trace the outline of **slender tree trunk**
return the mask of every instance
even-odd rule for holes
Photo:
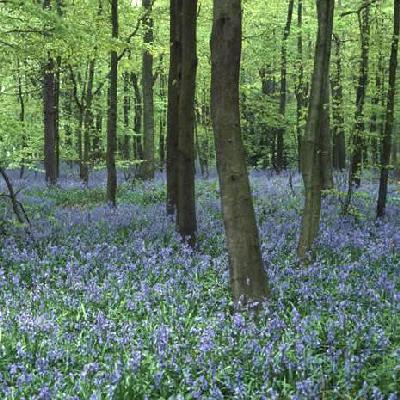
[[[89,165],[90,143],[91,131],[93,127],[93,112],[92,108],[93,98],[93,86],[95,67],[95,59],[91,59],[89,63],[88,78],[87,83],[86,94],[85,111],[83,133],[83,159],[82,159],[80,175],[82,181],[86,186],[89,181]]]
[[[24,174],[25,168],[25,156],[26,142],[26,138],[25,115],[25,102],[23,93],[21,73],[19,60],[17,58],[17,67],[18,73],[17,77],[18,93],[18,99],[20,107],[19,120],[21,124],[22,134],[22,152],[23,152],[21,161],[20,166],[20,179],[22,179]]]
[[[145,31],[143,40],[144,48],[142,59],[142,80],[143,102],[143,110],[144,146],[144,161],[141,170],[141,178],[147,180],[154,178],[154,99],[153,86],[154,82],[153,75],[153,56],[151,51],[148,47],[153,45],[154,40],[153,25],[153,19],[149,13],[144,21],[144,25]],[[152,4],[152,0],[143,0],[142,3],[146,10],[151,10]]]
[[[55,123],[54,130],[55,145],[56,163],[56,175],[58,179],[60,172],[60,135],[59,131],[60,113],[60,103],[61,75],[60,71],[61,67],[61,58],[59,55],[56,59],[56,67],[54,89],[54,106],[55,110],[54,125]]]
[[[182,50],[181,36],[182,26],[182,0],[170,0],[170,62],[168,84],[167,128],[167,213],[171,215],[175,213],[178,199],[178,152],[179,130],[179,112],[178,108],[179,104],[180,82],[181,76]]]
[[[192,247],[195,243],[197,226],[195,200],[195,148],[194,139],[195,117],[195,96],[197,64],[196,32],[197,28],[197,0],[191,0],[190,2],[184,1],[182,8],[182,72],[180,85],[179,108],[179,128],[178,151],[178,192],[177,215],[177,223],[178,231],[184,239],[188,239]]]
[[[95,128],[93,138],[93,160],[98,161],[102,159],[102,151],[101,138],[103,122],[103,115],[102,111],[100,111],[96,114],[95,123]]]
[[[346,168],[346,155],[345,136],[344,127],[343,98],[342,71],[341,46],[340,37],[337,35],[333,35],[334,40],[333,43],[335,46],[335,69],[332,75],[331,85],[332,89],[332,105],[333,127],[333,164],[335,169],[342,171]]]
[[[276,146],[277,151],[276,166],[278,172],[282,171],[285,167],[285,154],[284,137],[286,129],[285,128],[285,120],[287,97],[287,41],[289,37],[290,33],[294,6],[294,0],[289,0],[286,26],[285,26],[281,51],[281,70],[280,95],[279,114],[281,115],[282,121],[281,120],[282,126],[278,129],[277,129]]]
[[[117,142],[117,123],[118,101],[117,93],[118,81],[118,58],[116,50],[112,50],[110,57],[110,78],[109,101],[109,108],[107,138],[107,170],[108,174],[107,185],[107,200],[112,206],[116,207],[117,175],[115,157]],[[111,0],[112,38],[118,38],[118,0]]]
[[[268,296],[268,283],[261,256],[258,232],[246,164],[245,152],[241,136],[239,101],[239,83],[242,31],[241,0],[214,0],[214,11],[211,44],[211,59],[212,63],[211,82],[211,96],[212,118],[214,130],[218,172],[221,191],[221,198],[223,215],[229,258],[230,278],[231,288],[235,304],[239,307],[247,303],[260,302]]]
[[[55,146],[56,142],[55,132],[56,118],[55,89],[55,62],[49,51],[48,55],[48,59],[44,67],[43,78],[43,94],[44,116],[44,165],[46,181],[51,185],[55,185],[57,181],[57,158]],[[43,8],[46,10],[50,10],[51,6],[51,0],[43,0]],[[50,35],[46,31],[45,36]]]
[[[136,73],[131,73],[131,80],[135,95],[135,112],[134,125],[135,137],[134,144],[135,160],[143,160],[143,156],[142,133],[142,118],[143,112],[141,92],[139,87],[137,75]]]
[[[322,0],[317,2],[318,20],[318,30],[315,54],[314,70],[312,79],[311,96],[309,106],[306,131],[302,143],[302,164],[301,168],[305,187],[305,203],[303,212],[301,230],[298,248],[298,255],[301,260],[305,259],[307,254],[311,249],[318,232],[320,223],[321,198],[322,180],[321,171],[323,167],[322,163],[327,162],[321,155],[321,142],[324,137],[322,130],[326,128],[324,120],[325,116],[324,105],[326,101],[326,94],[329,83],[329,71],[335,0]]]
[[[44,76],[43,96],[44,102],[44,165],[46,181],[51,185],[55,185],[57,181],[57,161],[55,145],[55,95],[54,97],[55,89],[55,85],[54,62],[53,58],[49,55],[48,61],[45,67]]]
[[[130,113],[130,94],[129,96],[130,88],[130,82],[129,73],[125,72],[123,76],[124,80],[124,109],[123,107],[124,113],[124,129],[125,129],[123,141],[122,151],[122,155],[124,160],[130,160],[130,133],[129,135],[130,125],[129,117]]]
[[[164,169],[165,159],[165,133],[164,133],[166,124],[166,120],[165,97],[165,86],[166,78],[163,72],[160,75],[160,91],[161,109],[159,119],[159,147],[160,169],[161,173]]]
[[[332,136],[330,127],[329,94],[329,75],[328,80],[326,85],[324,89],[322,116],[320,134],[320,157],[321,179],[321,190],[329,190],[334,187],[333,180],[333,171],[332,148],[333,147]]]
[[[359,20],[361,40],[361,52],[360,67],[356,98],[356,104],[355,125],[352,140],[352,154],[349,179],[349,185],[360,186],[361,182],[362,158],[364,146],[364,132],[365,128],[364,113],[364,108],[368,81],[369,65],[369,53],[370,31],[369,23],[370,11],[369,0],[364,0],[365,7],[359,16]]]
[[[300,171],[301,140],[303,132],[303,128],[302,127],[304,119],[305,102],[306,92],[305,94],[304,79],[303,54],[303,35],[302,31],[303,25],[303,0],[298,0],[298,7],[297,14],[298,18],[297,25],[298,28],[297,45],[298,78],[296,90],[296,100],[297,104],[296,117],[296,131],[297,137],[298,159],[298,170]]]
[[[378,60],[377,70],[375,80],[375,90],[376,92],[371,101],[372,103],[372,112],[370,122],[371,147],[372,157],[372,162],[374,166],[378,165],[379,142],[378,123],[378,116],[382,117],[381,104],[383,103],[382,98],[384,97],[383,90],[383,82],[382,77],[384,73],[383,62],[383,56],[381,50],[379,55]]]
[[[396,73],[398,62],[398,50],[400,30],[400,0],[394,0],[394,27],[391,52],[389,68],[389,76],[387,102],[386,120],[382,140],[381,167],[381,171],[379,189],[379,195],[377,205],[377,217],[380,218],[384,216],[386,207],[388,184],[390,161],[392,136],[394,121],[395,98],[396,88]]]

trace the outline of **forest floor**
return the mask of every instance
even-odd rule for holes
[[[104,174],[98,172],[90,189],[83,189],[76,180],[63,179],[60,188],[48,189],[33,175],[19,181],[12,175],[16,187],[25,187],[20,196],[32,221],[32,236],[28,237],[18,225],[5,226],[8,233],[0,242],[0,399],[360,399],[398,399],[400,394],[400,195],[392,186],[387,219],[377,224],[374,217],[377,184],[369,178],[355,195],[350,216],[340,216],[342,192],[336,191],[327,195],[323,202],[322,225],[314,262],[300,268],[296,262],[295,251],[300,222],[302,184],[299,175],[293,178],[293,192],[289,187],[287,175],[259,172],[252,175],[255,204],[259,223],[263,255],[271,287],[271,297],[257,318],[233,313],[228,284],[227,260],[216,179],[197,180],[199,250],[194,252],[182,244],[174,231],[174,224],[165,212],[165,182],[161,177],[152,183],[122,184],[118,196],[119,207],[114,211],[104,204]],[[345,177],[339,177],[338,187],[344,188]]]

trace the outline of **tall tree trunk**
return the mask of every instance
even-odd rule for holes
[[[54,132],[56,163],[56,175],[58,179],[60,172],[60,135],[59,131],[60,119],[60,97],[61,75],[60,71],[61,67],[61,57],[57,55],[56,62],[56,68],[54,84],[54,107],[55,111],[54,124],[55,124],[54,128]]]
[[[93,112],[92,108],[93,98],[93,86],[95,67],[95,59],[91,59],[89,63],[88,77],[87,84],[86,92],[85,111],[83,133],[83,157],[81,165],[80,177],[83,183],[87,185],[89,181],[89,161],[90,143],[91,131],[93,127]]]
[[[143,23],[145,30],[143,41],[144,47],[142,58],[142,80],[143,102],[143,110],[144,146],[144,161],[141,170],[141,178],[146,180],[154,178],[154,98],[153,87],[154,83],[153,72],[153,56],[151,51],[148,47],[153,45],[154,40],[153,25],[153,19],[150,14],[150,12],[152,5],[152,0],[143,0],[142,3],[148,13]]]
[[[330,104],[329,79],[329,74],[328,76],[328,80],[326,85],[324,89],[323,104],[322,112],[323,112],[321,123],[320,134],[320,157],[321,179],[321,190],[329,190],[334,187],[333,180],[333,171],[332,148],[333,147],[332,136],[330,126],[330,113],[329,108]]]
[[[48,59],[44,67],[43,78],[43,94],[44,116],[44,165],[46,181],[51,185],[55,185],[57,181],[57,159],[55,146],[56,142],[55,133],[56,115],[55,92],[55,62],[49,51],[48,55]],[[43,0],[43,7],[45,9],[50,10],[51,6],[51,0]],[[48,32],[46,32],[44,36],[48,36]]]
[[[179,123],[179,100],[181,73],[182,53],[181,33],[182,29],[182,0],[170,0],[170,62],[168,84],[167,128],[167,213],[171,215],[175,213],[178,199],[178,157]]]
[[[297,15],[298,19],[297,24],[298,29],[297,44],[297,58],[298,78],[296,90],[296,100],[297,104],[296,117],[296,134],[297,138],[298,158],[298,168],[300,172],[301,142],[303,129],[302,127],[304,119],[305,102],[306,92],[305,94],[304,79],[303,52],[303,35],[302,31],[303,25],[303,0],[298,0],[298,6]]]
[[[165,133],[164,133],[166,124],[166,120],[165,97],[165,89],[166,83],[165,85],[166,79],[165,74],[162,72],[160,75],[160,91],[161,109],[159,119],[159,147],[160,169],[161,173],[164,169],[165,159]]]
[[[277,129],[276,146],[277,153],[276,164],[277,171],[279,172],[283,170],[285,166],[285,158],[284,137],[286,129],[285,128],[285,121],[284,121],[286,112],[287,92],[287,41],[289,37],[290,33],[292,19],[294,6],[294,0],[289,0],[287,19],[286,25],[284,30],[282,47],[281,50],[281,71],[280,94],[279,113],[282,119],[282,126]]]
[[[124,80],[124,108],[123,106],[124,114],[124,130],[125,130],[124,134],[122,150],[122,155],[124,160],[130,160],[130,123],[129,119],[130,111],[130,94],[129,96],[130,88],[130,82],[129,73],[125,72],[123,76]]]
[[[44,103],[44,165],[46,181],[51,185],[55,185],[57,181],[57,161],[55,145],[55,99],[54,94],[55,85],[54,62],[53,58],[49,55],[48,61],[45,66],[44,77],[43,95]]]
[[[107,200],[112,206],[116,207],[117,175],[115,159],[115,155],[117,143],[117,122],[118,100],[117,94],[118,80],[118,58],[116,50],[112,50],[110,57],[110,78],[109,101],[109,108],[107,138],[107,170],[108,174],[107,185]],[[118,0],[111,0],[111,12],[112,34],[113,39],[118,37]]]
[[[359,187],[361,183],[362,158],[364,146],[364,132],[365,128],[364,113],[364,108],[368,81],[369,65],[369,54],[370,28],[369,24],[370,10],[369,0],[364,0],[364,4],[366,7],[358,14],[361,39],[361,49],[360,68],[357,88],[356,99],[355,127],[352,139],[352,154],[349,179],[349,186],[352,185]]]
[[[98,161],[102,159],[102,151],[101,138],[103,123],[103,114],[101,110],[97,112],[95,120],[95,127],[94,131],[92,147],[93,155],[93,159],[94,161]]]
[[[197,60],[196,32],[197,28],[197,0],[192,0],[189,2],[184,0],[182,8],[182,72],[180,85],[179,108],[179,127],[178,150],[178,192],[177,215],[177,223],[178,231],[184,239],[188,239],[191,245],[195,245],[197,226],[195,200],[195,148],[194,139],[195,117],[195,99]]]
[[[346,155],[345,136],[344,127],[343,98],[342,71],[341,46],[340,37],[337,35],[333,35],[333,42],[335,49],[335,69],[331,79],[332,95],[332,105],[333,127],[333,164],[335,169],[342,171],[346,168]]]
[[[325,116],[324,105],[326,98],[326,94],[329,83],[329,71],[335,0],[322,0],[317,2],[318,20],[318,30],[315,54],[314,70],[312,79],[311,96],[309,106],[306,131],[302,143],[302,164],[301,168],[305,187],[305,203],[303,212],[301,230],[298,248],[298,255],[300,259],[304,260],[307,254],[311,249],[318,232],[320,223],[321,197],[322,182],[321,171],[323,167],[322,163],[327,161],[321,155],[321,140],[324,138],[322,130],[326,128],[324,120]]]
[[[214,11],[211,44],[211,59],[212,63],[211,82],[211,105],[217,157],[217,166],[221,191],[221,198],[223,215],[229,258],[230,278],[231,288],[235,304],[239,307],[244,304],[261,301],[267,297],[268,293],[267,277],[263,267],[258,232],[246,164],[245,152],[241,136],[239,101],[239,83],[242,31],[241,0],[214,0]]]
[[[134,129],[135,133],[134,146],[135,160],[143,160],[143,156],[142,133],[142,120],[143,110],[141,93],[138,82],[138,78],[136,73],[131,73],[131,82],[134,90],[135,96],[135,108]]]
[[[22,180],[25,169],[25,150],[27,146],[26,143],[26,138],[25,115],[25,102],[23,92],[21,72],[19,59],[17,59],[17,73],[18,99],[20,107],[19,120],[21,124],[22,134],[22,156],[20,166],[20,178]]]
[[[61,56],[57,56],[56,61],[55,84],[55,141],[56,163],[56,173],[58,179],[60,172],[60,135],[59,131],[60,119],[60,101],[61,79],[61,65],[62,61]],[[57,13],[60,18],[63,16],[62,7],[62,0],[56,0],[56,9]]]
[[[395,98],[396,88],[396,73],[398,62],[398,51],[400,28],[400,0],[394,0],[394,26],[392,43],[389,70],[389,76],[387,102],[386,120],[382,140],[381,167],[381,171],[379,189],[379,195],[377,205],[377,217],[380,218],[384,216],[386,207],[390,161],[392,136],[394,121]]]
[[[372,112],[370,120],[371,149],[372,155],[372,162],[374,166],[378,165],[379,142],[378,125],[378,116],[382,117],[381,104],[383,103],[382,98],[384,97],[383,90],[383,82],[382,77],[384,73],[383,60],[383,55],[381,51],[380,51],[375,79],[375,93],[371,100],[372,106]]]

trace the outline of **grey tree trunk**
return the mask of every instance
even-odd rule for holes
[[[231,288],[235,304],[239,307],[246,304],[264,300],[268,295],[268,283],[261,256],[259,237],[246,165],[245,152],[241,136],[239,101],[239,83],[242,31],[241,0],[214,0],[214,11],[211,44],[211,59],[212,63],[211,82],[211,107],[216,149],[217,166],[221,191],[221,198],[224,224],[229,257],[230,279]]]
[[[93,125],[93,112],[92,108],[93,98],[93,86],[95,67],[95,59],[91,59],[89,63],[88,78],[86,91],[85,112],[84,121],[83,148],[83,156],[81,166],[80,177],[83,183],[87,185],[89,181],[89,164],[90,144],[90,140],[91,132]]]
[[[179,101],[179,127],[178,150],[178,191],[177,214],[177,223],[178,231],[184,239],[188,239],[190,244],[194,246],[196,239],[197,224],[196,217],[195,194],[195,145],[194,141],[195,115],[195,99],[197,60],[196,32],[197,28],[197,0],[183,1],[182,12],[182,64]]]
[[[377,205],[377,217],[380,218],[385,215],[387,196],[391,149],[392,137],[394,121],[395,97],[396,91],[396,74],[398,62],[398,50],[400,30],[400,0],[394,0],[394,26],[392,43],[389,70],[389,76],[387,102],[386,120],[382,140],[381,166],[381,170],[379,190],[379,195]]]
[[[143,119],[144,139],[143,143],[144,157],[144,161],[141,170],[141,178],[147,180],[154,178],[154,116],[153,67],[153,57],[152,53],[148,47],[153,45],[154,40],[153,23],[153,19],[149,11],[143,23],[145,30],[143,41],[144,48],[142,58],[142,80],[143,102]],[[152,4],[152,0],[143,0],[142,3],[146,10],[151,10]]]
[[[117,120],[118,104],[117,100],[118,80],[118,58],[116,50],[112,50],[110,57],[110,76],[109,99],[109,107],[107,137],[107,153],[106,157],[107,165],[107,200],[114,208],[116,205],[117,179],[117,173],[116,169],[115,156],[117,144]],[[118,0],[112,0],[111,5],[112,38],[118,38]]]
[[[333,165],[336,170],[343,171],[346,167],[346,156],[345,137],[344,126],[343,97],[342,71],[341,48],[341,43],[339,35],[334,35],[335,55],[335,70],[332,76],[331,82],[332,92],[332,107],[333,125],[332,129],[333,133]]]
[[[285,156],[284,152],[285,150],[284,139],[285,131],[284,122],[286,111],[287,93],[287,41],[289,37],[290,33],[292,19],[294,6],[294,0],[289,0],[287,19],[286,25],[284,30],[282,47],[281,50],[281,70],[280,95],[279,112],[282,118],[282,126],[276,132],[277,135],[276,140],[276,149],[277,153],[276,158],[276,168],[278,172],[282,171],[285,166]]]
[[[353,147],[351,162],[349,180],[349,186],[354,185],[358,187],[361,183],[361,175],[363,156],[365,123],[364,118],[364,108],[368,82],[369,66],[369,53],[370,31],[369,23],[370,9],[369,0],[364,0],[365,7],[361,12],[359,18],[361,41],[361,50],[360,67],[357,90],[356,97],[356,102],[355,125],[352,140],[352,149]]]
[[[135,108],[134,129],[135,133],[134,146],[135,160],[143,160],[143,153],[142,130],[142,121],[143,109],[141,93],[138,82],[137,73],[131,73],[131,80],[135,95]]]
[[[48,61],[44,68],[43,101],[44,99],[44,165],[46,181],[51,185],[55,185],[57,181],[57,164],[55,128],[56,121],[55,92],[55,83],[54,62],[53,58],[49,55]]]
[[[43,77],[43,94],[44,128],[44,158],[45,180],[51,185],[55,185],[57,182],[57,164],[56,141],[56,106],[55,91],[56,87],[55,70],[55,62],[49,51],[47,61],[44,66]],[[43,0],[43,8],[46,10],[50,10],[51,6],[51,0]],[[45,30],[45,37],[50,34]]]
[[[322,130],[326,127],[324,105],[326,101],[326,94],[329,81],[329,71],[333,25],[334,8],[335,0],[322,0],[317,2],[318,20],[318,29],[317,40],[314,59],[314,67],[306,131],[302,143],[302,164],[301,168],[305,189],[305,203],[302,218],[301,232],[298,247],[298,255],[301,260],[304,260],[311,249],[318,232],[320,223],[321,198],[322,180],[321,172],[322,168],[322,162],[327,162],[321,155],[321,140],[324,138]]]
[[[179,130],[179,110],[178,112],[181,74],[182,50],[181,36],[182,26],[182,0],[171,0],[170,3],[170,62],[168,84],[167,128],[167,213],[171,215],[175,213],[178,199],[178,152]]]

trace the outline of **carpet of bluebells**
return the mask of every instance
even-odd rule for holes
[[[350,215],[340,216],[345,177],[337,177],[337,190],[326,195],[323,202],[322,225],[315,258],[307,266],[298,266],[295,255],[302,203],[301,177],[294,175],[292,189],[287,175],[276,176],[267,172],[252,172],[253,190],[262,243],[263,256],[271,287],[271,297],[257,317],[233,312],[229,291],[227,261],[220,210],[218,186],[214,178],[197,181],[199,249],[195,252],[181,243],[165,210],[165,180],[160,175],[155,182],[121,184],[118,195],[119,207],[115,210],[104,204],[104,173],[94,173],[90,188],[83,188],[75,177],[63,177],[57,188],[46,188],[42,177],[31,172],[22,179],[15,173],[10,174],[16,187],[24,189],[19,196],[32,220],[31,235],[16,224],[6,224],[0,244],[0,399],[7,399],[290,399],[400,399],[400,195],[392,185],[386,220],[377,223],[374,218],[377,183],[371,176],[355,194]]]

